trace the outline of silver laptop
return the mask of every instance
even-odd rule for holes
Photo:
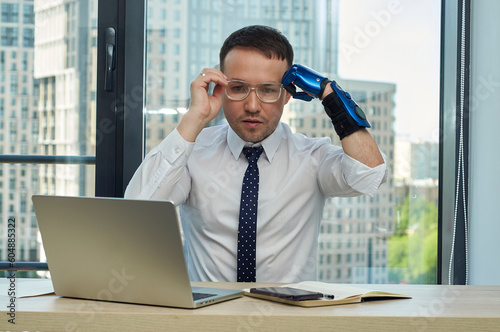
[[[56,295],[68,297],[187,308],[196,308],[241,296],[243,292],[238,290],[192,287],[189,280],[176,208],[172,203],[167,201],[133,200],[117,198],[69,197],[33,195],[33,202],[53,284]]]

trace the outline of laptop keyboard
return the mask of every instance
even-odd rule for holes
[[[192,292],[194,301],[205,298],[215,296],[216,294],[199,293],[193,293]]]

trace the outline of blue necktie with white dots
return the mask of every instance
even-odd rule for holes
[[[237,269],[237,282],[256,282],[256,241],[257,219],[258,196],[259,182],[259,171],[257,165],[257,161],[263,151],[263,147],[254,147],[252,148],[244,148],[243,151],[249,163],[246,171],[243,180],[240,208],[238,236]]]

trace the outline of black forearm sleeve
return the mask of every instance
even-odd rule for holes
[[[333,92],[323,99],[322,103],[324,107],[327,114],[331,119],[335,129],[341,140],[346,136],[356,131],[364,128],[363,126],[359,126],[356,122],[347,112],[344,108],[343,104],[341,100],[336,94],[337,93]]]

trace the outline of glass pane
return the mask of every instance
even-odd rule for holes
[[[0,1],[0,27],[1,31],[0,54],[0,154],[11,156],[21,156],[15,161],[8,161],[0,164],[0,261],[7,261],[7,220],[16,220],[16,261],[44,261],[44,255],[31,198],[33,194],[94,196],[94,166],[85,164],[52,164],[42,160],[37,156],[95,156],[95,111],[96,79],[97,1],[68,1],[20,0],[16,1]],[[45,275],[37,272],[17,272],[18,277],[28,276],[33,277]]]
[[[386,154],[389,167],[389,180],[373,198],[334,199],[332,203],[339,219],[331,221],[339,224],[339,232],[331,245],[347,249],[339,254],[343,268],[333,267],[329,275],[336,276],[329,281],[385,283],[435,283],[437,279],[437,232],[439,115],[440,3],[435,1],[403,2],[357,0],[353,1],[340,1],[339,14],[339,77],[371,82],[364,108],[368,113],[373,127],[372,132],[381,150]],[[323,273],[329,274],[328,267]]]
[[[319,246],[319,280],[330,282],[361,283],[435,283],[437,251],[437,183],[439,91],[440,5],[437,1],[397,2],[382,0],[331,0],[327,1],[301,0],[263,1],[226,0],[202,1],[148,0],[147,17],[146,152],[157,145],[176,127],[189,105],[189,84],[203,68],[218,66],[218,53],[224,39],[233,31],[246,25],[263,24],[278,28],[287,36],[295,50],[295,62],[307,65],[338,81],[353,97],[367,114],[372,127],[370,131],[386,156],[389,172],[388,180],[374,197],[334,198],[327,201],[321,226]],[[341,144],[319,102],[307,103],[293,99],[285,109],[282,119],[295,131],[311,137],[328,136],[337,145]],[[220,121],[222,114],[212,122]]]

